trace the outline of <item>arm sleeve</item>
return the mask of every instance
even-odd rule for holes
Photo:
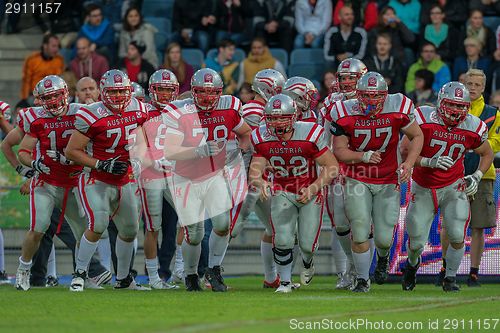
[[[75,117],[75,129],[82,133],[83,134],[87,134],[90,128],[91,124],[91,123],[88,122],[80,112],[78,112]]]
[[[336,122],[332,121],[330,124],[330,131],[333,136],[340,136],[344,135],[345,136],[349,136],[343,127],[342,127]]]

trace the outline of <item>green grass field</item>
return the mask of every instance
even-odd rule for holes
[[[208,290],[201,293],[188,293],[183,290],[143,292],[131,291],[115,291],[110,287],[103,291],[87,290],[82,293],[70,293],[65,287],[33,289],[28,292],[17,291],[11,286],[0,286],[0,332],[146,332],[284,332],[303,327],[303,331],[312,331],[306,325],[315,321],[321,323],[334,332],[500,332],[500,285],[487,284],[475,289],[463,287],[461,292],[447,295],[439,288],[429,285],[417,285],[415,292],[403,293],[399,285],[374,286],[369,294],[354,294],[348,291],[333,290],[333,278],[316,277],[311,285],[289,294],[275,294],[273,290],[261,289],[261,277],[226,278],[231,290],[225,294],[215,293]],[[382,326],[367,327],[365,323],[356,328],[335,329],[336,325],[350,321],[366,320],[373,325],[394,325],[392,330],[375,329]],[[397,328],[398,323],[413,325],[413,329]],[[429,328],[429,321],[436,322],[440,326]]]

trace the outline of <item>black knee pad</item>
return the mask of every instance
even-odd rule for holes
[[[340,232],[336,231],[338,236],[344,236],[348,235],[351,231],[349,228],[347,231]]]
[[[273,246],[273,255],[275,263],[279,265],[284,266],[289,264],[293,262],[293,249],[284,249],[274,248]],[[283,260],[278,257],[287,257],[289,258]]]

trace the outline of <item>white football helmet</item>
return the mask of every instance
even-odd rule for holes
[[[213,110],[217,104],[222,94],[223,86],[223,82],[219,74],[213,70],[208,68],[199,69],[192,77],[191,82],[191,90],[194,102],[198,109],[205,111]]]
[[[369,72],[361,76],[356,85],[356,97],[362,110],[367,115],[375,115],[382,111],[388,92],[388,86],[383,76],[377,72]]]
[[[277,94],[269,99],[264,108],[264,117],[267,129],[270,134],[279,138],[292,130],[297,118],[297,107],[295,101],[290,96],[283,94]]]
[[[437,106],[438,114],[446,125],[451,126],[456,126],[465,120],[469,110],[471,103],[470,95],[468,90],[461,82],[453,81],[443,85],[438,94]]]
[[[283,87],[283,92],[286,92],[288,94],[295,100],[297,107],[305,111],[315,109],[318,103],[320,98],[318,90],[310,80],[303,77],[296,76],[288,79],[285,83]]]
[[[131,82],[126,73],[119,70],[113,69],[104,73],[100,81],[100,93],[104,105],[114,112],[121,112],[128,106],[131,101],[132,95],[132,87]]]
[[[39,100],[39,102],[44,109],[46,111],[57,117],[66,110],[69,104],[69,91],[66,82],[60,77],[56,75],[48,75],[38,82],[33,92],[34,97]]]
[[[132,97],[133,97],[143,102],[144,102],[145,98],[145,92],[142,86],[135,82],[131,82],[132,90]]]
[[[179,83],[177,78],[174,73],[166,69],[161,69],[154,72],[151,76],[149,80],[149,96],[152,102],[163,108],[167,106],[167,104],[171,102],[177,98],[179,90]]]
[[[339,91],[344,94],[347,99],[354,98],[356,93],[356,84],[359,79],[363,75],[368,72],[366,65],[358,59],[352,58],[347,58],[340,63],[337,69],[337,73],[336,74],[338,82],[339,87]]]
[[[261,96],[266,102],[273,96],[282,92],[283,87],[285,83],[285,77],[279,71],[272,69],[265,69],[258,72],[255,76],[253,80],[252,86],[252,90]]]

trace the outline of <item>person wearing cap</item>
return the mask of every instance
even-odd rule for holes
[[[121,70],[127,73],[131,81],[136,82],[143,87],[144,91],[148,94],[148,82],[149,78],[155,71],[154,66],[142,57],[146,49],[145,45],[141,44],[136,41],[131,41],[128,46],[126,57],[120,60],[118,67]]]
[[[479,39],[472,37],[467,37],[464,41],[465,51],[466,55],[464,56],[457,57],[454,62],[453,71],[453,79],[458,81],[459,75],[466,72],[470,69],[481,69],[484,73],[488,73],[490,65],[490,59],[487,57],[481,56],[481,53],[483,46]]]

